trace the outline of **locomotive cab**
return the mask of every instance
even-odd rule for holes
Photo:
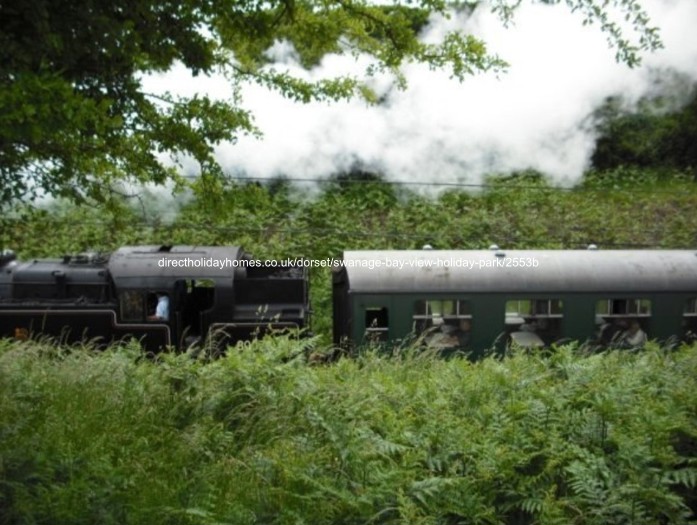
[[[182,349],[213,336],[219,345],[232,344],[258,336],[278,328],[303,328],[307,326],[309,313],[309,297],[306,272],[300,267],[279,268],[254,260],[238,247],[149,246],[120,248],[111,258],[109,266],[119,297],[119,310],[124,323],[149,323],[153,331],[157,325],[167,330],[172,345]],[[169,305],[168,319],[163,319],[155,315],[158,295],[167,297]]]

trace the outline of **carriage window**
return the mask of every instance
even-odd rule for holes
[[[144,321],[144,309],[143,294],[141,291],[131,290],[127,290],[120,293],[120,307],[121,317],[123,321],[131,322]]]
[[[563,302],[557,299],[543,300],[527,299],[529,300],[511,300],[506,302],[506,316],[509,317],[563,317]]]
[[[651,313],[651,301],[644,299],[607,299],[598,301],[596,305],[596,315],[611,317],[621,317],[625,316],[636,317],[650,317]]]
[[[469,342],[472,325],[471,307],[469,302],[455,299],[438,300],[418,300],[414,306],[414,313],[413,317],[415,334],[419,335],[424,334],[424,338],[428,346],[439,348],[449,348],[466,347]]]
[[[563,317],[563,301],[559,299],[517,299],[507,301],[505,308],[505,331],[511,341],[526,346],[533,347],[549,345],[560,340],[563,335],[562,327]]]
[[[692,342],[697,341],[697,298],[692,298],[686,301],[683,317],[683,340],[687,342]]]
[[[365,325],[366,329],[365,334],[368,339],[372,341],[387,341],[388,337],[389,326],[388,309],[385,307],[366,307],[365,314]]]
[[[596,314],[595,318],[597,330],[594,338],[601,346],[634,347],[642,346],[647,339],[650,327],[651,307],[651,301],[646,299],[634,299],[614,298],[601,300],[596,303]]]

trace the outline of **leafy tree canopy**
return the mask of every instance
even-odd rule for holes
[[[363,0],[165,0],[27,0],[23,2],[0,1],[0,206],[41,194],[67,197],[74,200],[108,200],[116,183],[179,181],[176,168],[160,163],[160,154],[192,156],[200,164],[202,185],[214,191],[222,175],[213,155],[213,147],[222,141],[234,140],[241,132],[255,132],[251,115],[234,96],[225,102],[202,95],[186,98],[144,92],[142,80],[145,75],[169,70],[175,63],[182,63],[193,75],[222,73],[234,87],[245,81],[258,82],[301,102],[319,99],[333,100],[361,95],[371,101],[371,92],[359,77],[344,77],[308,82],[271,68],[265,53],[278,40],[292,43],[305,67],[312,67],[327,53],[367,54],[375,59],[365,73],[391,72],[401,84],[400,67],[409,61],[447,69],[458,79],[472,73],[506,66],[502,60],[488,53],[484,42],[471,35],[451,31],[435,44],[419,41],[419,30],[433,14],[448,16],[455,10],[473,9],[473,1],[447,2],[443,0],[395,0],[386,6]],[[583,14],[584,23],[599,23],[622,61],[633,66],[639,62],[639,52],[661,46],[656,28],[652,27],[638,0],[543,0],[547,3],[564,3]],[[522,1],[492,0],[492,8],[507,21]],[[610,15],[610,11],[627,19],[634,30],[631,41]]]
[[[697,85],[693,84],[691,88],[682,88],[680,92],[692,92],[690,99],[685,106],[676,109],[668,96],[660,96],[643,100],[639,106],[630,112],[622,110],[622,99],[609,99],[598,112],[599,124],[598,129],[600,133],[592,159],[593,165],[598,170],[609,170],[622,167],[652,168],[664,170],[667,176],[673,176],[674,170],[684,170],[692,172],[694,180],[697,180]]]

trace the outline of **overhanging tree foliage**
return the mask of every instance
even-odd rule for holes
[[[682,89],[692,93],[691,98],[684,107],[677,109],[673,107],[664,108],[667,104],[663,96],[645,100],[630,112],[622,110],[622,99],[609,99],[597,113],[600,133],[592,159],[593,166],[597,169],[604,170],[627,167],[651,168],[665,171],[669,174],[679,169],[691,173],[697,181],[697,85],[692,85],[691,89]]]
[[[254,130],[252,118],[234,95],[227,101],[213,100],[202,94],[188,99],[167,94],[149,94],[143,91],[142,78],[149,73],[166,71],[179,62],[195,75],[221,73],[235,86],[244,81],[259,82],[297,100],[337,99],[360,95],[372,97],[360,78],[346,76],[311,83],[270,68],[265,53],[277,40],[292,43],[306,68],[315,65],[327,53],[367,54],[374,59],[367,73],[390,71],[401,84],[400,67],[411,60],[438,68],[448,68],[457,79],[472,73],[506,66],[502,60],[488,53],[485,44],[474,36],[452,31],[436,44],[419,41],[419,30],[434,13],[447,16],[455,10],[472,9],[475,3],[467,0],[454,3],[441,0],[395,0],[389,7],[364,0],[178,0],[27,0],[23,2],[0,1],[0,206],[44,194],[80,199],[106,200],[117,182],[163,182],[177,179],[177,168],[161,163],[161,155],[181,155],[194,158],[199,163],[203,182],[213,184],[222,174],[213,156],[213,146]],[[617,58],[633,66],[639,61],[639,52],[660,46],[656,28],[652,28],[639,0],[543,0],[547,3],[564,3],[583,14],[585,23],[598,21],[617,51]],[[522,1],[492,0],[492,8],[507,20]],[[633,27],[635,39],[630,41],[610,15],[611,11],[627,19]]]

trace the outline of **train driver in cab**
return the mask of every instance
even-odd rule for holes
[[[169,318],[169,297],[167,294],[160,292],[156,293],[157,299],[157,304],[153,315],[148,316],[148,320],[150,321],[167,322]]]

